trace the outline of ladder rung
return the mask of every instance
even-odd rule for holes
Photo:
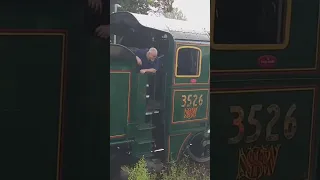
[[[138,140],[137,143],[141,145],[142,144],[154,143],[154,140]]]
[[[153,129],[156,127],[151,124],[150,125],[146,124],[148,125],[140,125],[136,128],[139,130],[146,130]]]
[[[159,113],[159,111],[157,110],[153,111],[150,111],[145,113],[145,115],[150,115]]]
[[[131,140],[124,140],[122,141],[112,142],[111,141],[110,146],[114,146],[118,145],[123,144],[133,143],[135,141]]]
[[[152,115],[154,113],[152,112],[146,112],[145,115]]]

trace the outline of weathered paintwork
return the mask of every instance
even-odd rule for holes
[[[315,147],[318,145],[316,128],[318,124],[317,117],[319,113],[317,104],[319,103],[318,86],[311,81],[305,82],[295,80],[288,82],[272,82],[248,83],[244,89],[242,83],[222,83],[213,88],[211,94],[211,133],[212,137],[211,142],[215,147],[211,156],[213,160],[212,166],[213,170],[212,177],[219,179],[294,179],[313,179],[315,175],[317,151]],[[232,106],[237,106],[243,110],[243,114],[239,116]],[[235,137],[243,132],[243,136]],[[296,132],[290,136],[290,131]],[[214,169],[220,167],[218,171]]]
[[[318,37],[319,29],[318,25],[319,17],[319,0],[311,0],[307,3],[304,1],[300,1],[286,0],[285,20],[282,27],[283,27],[284,39],[282,44],[227,44],[215,44],[214,41],[215,38],[214,27],[215,8],[216,0],[213,0],[211,5],[212,23],[212,39],[211,46],[213,50],[211,54],[212,59],[211,64],[211,71],[213,74],[213,79],[235,79],[233,78],[240,79],[245,76],[229,76],[235,74],[241,74],[246,75],[245,79],[251,79],[259,77],[263,78],[278,77],[280,73],[282,77],[291,78],[290,72],[300,76],[308,76],[308,73],[319,73],[318,53]],[[272,63],[272,66],[265,66],[258,60],[263,56],[273,56],[276,61]],[[229,75],[228,77],[223,75]],[[308,30],[306,34],[306,29]]]

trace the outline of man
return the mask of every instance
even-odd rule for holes
[[[156,72],[159,68],[159,60],[157,59],[157,55],[158,53],[156,48],[150,48],[149,50],[147,49],[141,49],[136,51],[136,59],[137,63],[140,67],[140,73],[144,74],[145,73],[156,73]]]

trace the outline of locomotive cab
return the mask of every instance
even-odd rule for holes
[[[169,44],[173,42],[173,38],[168,34],[162,31],[145,27],[135,21],[137,20],[132,16],[126,17],[122,17],[130,15],[126,13],[117,13],[117,16],[111,16],[111,34],[117,35],[117,43],[129,48],[134,54],[137,49],[144,49],[154,47],[158,50],[158,59],[160,62],[160,67],[158,71],[154,74],[149,74],[148,87],[149,85],[148,91],[149,99],[148,109],[152,111],[157,111],[161,109],[161,99],[163,99],[162,95],[164,88],[161,88],[164,86],[163,81],[165,74],[163,67],[168,56]]]
[[[111,15],[111,35],[116,35],[116,44],[121,46],[126,47],[134,54],[137,49],[145,49],[149,48],[154,47],[158,50],[158,60],[160,64],[160,67],[157,72],[153,74],[149,73],[142,75],[137,76],[145,76],[146,80],[145,89],[146,89],[145,96],[145,118],[144,122],[146,126],[157,127],[152,130],[153,138],[154,136],[153,150],[158,149],[162,150],[164,148],[164,144],[163,137],[165,129],[165,124],[161,118],[161,110],[165,108],[165,103],[166,81],[165,83],[166,75],[165,67],[169,57],[168,53],[170,48],[170,44],[173,44],[173,39],[171,35],[165,32],[159,30],[146,27],[137,22],[136,18],[129,13],[125,12],[119,12]],[[131,57],[132,61],[136,62],[135,57]],[[138,71],[135,72],[138,74]]]

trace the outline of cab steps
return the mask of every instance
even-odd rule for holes
[[[152,151],[154,146],[155,141],[152,136],[152,132],[156,127],[150,123],[143,123],[136,126],[137,135],[135,140],[134,141],[133,145],[132,143],[132,148],[134,151],[132,152],[135,157],[141,158],[143,155],[146,159],[148,157],[152,157],[154,156]]]

